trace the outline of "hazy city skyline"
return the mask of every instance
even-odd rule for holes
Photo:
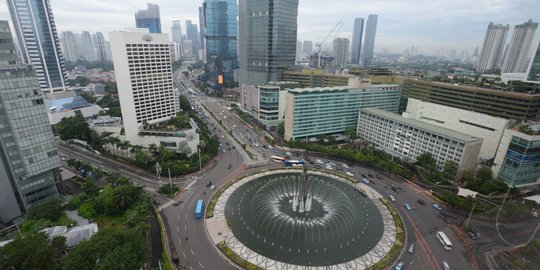
[[[412,46],[418,47],[420,52],[433,52],[440,48],[472,51],[477,46],[481,47],[488,24],[492,21],[496,24],[509,24],[513,29],[514,25],[523,23],[530,19],[540,22],[536,0],[492,0],[470,1],[460,0],[449,2],[425,0],[406,1],[392,0],[367,0],[360,4],[352,0],[331,1],[312,0],[310,1],[300,1],[298,21],[298,39],[315,41],[324,39],[334,25],[341,19],[344,23],[338,37],[352,38],[352,30],[354,18],[361,17],[366,18],[370,14],[377,14],[379,18],[376,41],[375,51],[386,49],[399,52]],[[149,2],[160,6],[162,26],[164,32],[169,33],[174,19],[182,22],[182,31],[185,35],[185,20],[198,21],[198,8],[204,1],[182,0],[134,0],[130,1],[120,0],[113,2],[98,0],[80,2],[67,0],[53,0],[51,3],[58,31],[69,31],[80,32],[84,31],[108,33],[113,30],[121,30],[135,26],[134,13],[145,8]],[[0,19],[9,20],[6,3],[2,1],[0,5]]]

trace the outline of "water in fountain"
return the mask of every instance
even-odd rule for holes
[[[253,250],[273,259],[296,264],[309,265],[328,265],[345,262],[355,258],[367,252],[375,245],[382,235],[382,219],[379,213],[371,201],[348,184],[325,177],[310,175],[306,198],[312,199],[299,200],[299,175],[290,173],[267,176],[248,182],[233,192],[226,205],[225,211],[226,217],[236,237]],[[300,211],[301,201],[306,201],[305,210],[310,203],[310,211]]]

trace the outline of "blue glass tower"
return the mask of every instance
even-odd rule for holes
[[[158,5],[147,3],[147,10],[140,10],[135,14],[136,26],[138,28],[148,28],[150,31],[150,33],[161,33],[161,26],[159,6]]]
[[[19,44],[24,62],[33,66],[39,81],[40,88],[44,91],[50,91],[65,90],[67,82],[67,78],[65,70],[63,57],[49,0],[8,0],[7,2],[15,30],[18,38]]]
[[[217,88],[221,87],[224,81],[233,81],[233,70],[238,68],[237,51],[237,43],[238,25],[237,21],[238,7],[236,0],[205,0],[203,4],[203,10],[204,26],[201,26],[201,33],[203,28],[205,32],[204,46],[206,49],[206,59],[211,71],[212,80]]]

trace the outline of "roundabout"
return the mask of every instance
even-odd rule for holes
[[[398,229],[390,211],[381,199],[381,195],[366,185],[351,182],[343,177],[325,172],[294,169],[281,169],[257,173],[234,182],[215,195],[215,206],[205,221],[206,228],[212,242],[222,250],[226,245],[229,258],[232,253],[246,262],[264,269],[366,269],[375,265],[388,254],[396,242]]]

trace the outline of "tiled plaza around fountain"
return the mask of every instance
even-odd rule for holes
[[[296,191],[289,182],[293,181],[291,174],[299,174],[302,170],[286,169],[259,173],[244,178],[234,183],[221,194],[216,204],[213,217],[205,220],[208,234],[212,242],[216,245],[222,241],[238,255],[244,259],[264,269],[366,269],[382,259],[390,250],[396,239],[396,230],[394,221],[390,212],[380,200],[382,196],[365,184],[354,184],[336,175],[318,171],[309,171],[314,199],[321,202],[321,206],[314,205],[314,213],[299,214],[289,213],[287,206],[288,198]],[[349,196],[349,202],[343,196]],[[353,187],[361,192],[354,191]],[[350,217],[358,214],[358,217]]]

